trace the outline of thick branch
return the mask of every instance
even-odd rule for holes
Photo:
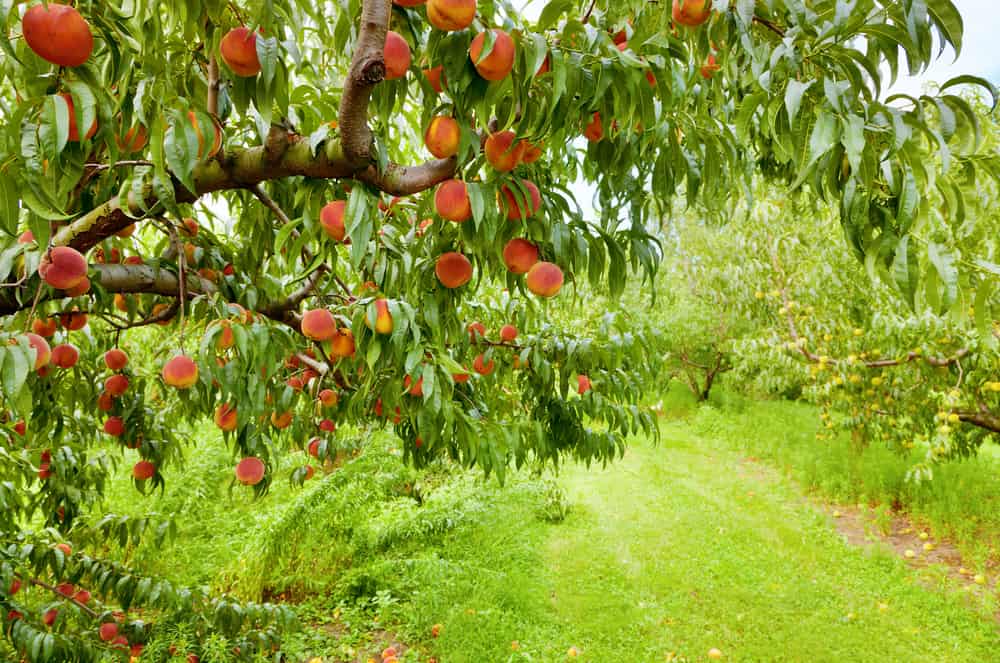
[[[391,0],[365,0],[363,4],[359,34],[344,87],[339,114],[339,125],[343,150],[348,162],[357,169],[366,168],[372,161],[372,133],[368,125],[368,108],[372,91],[385,77],[384,49],[391,11]]]
[[[959,412],[958,414],[961,421],[967,423],[974,425],[994,433],[1000,433],[1000,417],[990,412]]]

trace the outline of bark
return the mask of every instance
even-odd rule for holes
[[[371,163],[373,137],[368,124],[368,108],[373,88],[385,78],[384,48],[391,12],[391,0],[365,0],[362,10],[360,29],[341,101],[339,120],[343,150],[348,163],[357,168],[365,167]]]

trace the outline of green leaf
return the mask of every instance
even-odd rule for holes
[[[804,92],[816,81],[812,80],[803,83],[796,80],[790,80],[786,89],[785,98],[785,106],[788,114],[790,126],[794,127],[794,123],[800,107]]]

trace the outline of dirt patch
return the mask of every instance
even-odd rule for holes
[[[877,546],[888,547],[914,569],[934,569],[944,573],[949,580],[978,596],[984,596],[999,589],[996,579],[998,569],[991,567],[981,574],[965,563],[957,547],[948,540],[932,537],[927,529],[917,525],[904,514],[897,511],[877,516],[867,509],[856,506],[820,503],[819,507],[832,517],[837,532],[841,534],[849,544],[860,547]],[[994,616],[1000,623],[1000,612]]]

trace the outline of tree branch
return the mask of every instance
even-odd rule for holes
[[[368,124],[368,108],[372,91],[385,77],[384,49],[391,11],[391,0],[364,0],[361,15],[360,30],[345,83],[339,113],[339,125],[343,149],[347,162],[360,170],[371,164],[373,136]]]
[[[97,619],[100,615],[87,605],[82,603],[71,596],[67,596],[59,592],[57,588],[37,579],[33,578],[28,581],[33,585],[48,590],[57,596],[74,605],[93,619]]]

